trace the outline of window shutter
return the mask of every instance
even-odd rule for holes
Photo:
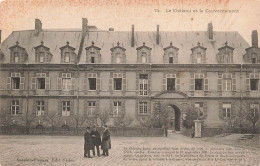
[[[70,115],[74,115],[74,101],[73,98],[70,102]]]
[[[97,90],[101,90],[101,78],[96,78],[96,84]]]
[[[31,86],[32,90],[36,90],[36,77],[32,77],[32,85]]]
[[[195,82],[194,75],[191,75],[190,82],[190,91],[195,91]]]
[[[58,101],[58,116],[62,116],[62,101]]]
[[[20,77],[20,90],[24,90],[24,86],[25,78],[24,77]]]
[[[246,79],[246,91],[250,91],[250,78],[248,76]]]
[[[180,78],[176,78],[176,90],[179,91],[180,91]]]
[[[236,78],[232,78],[232,91],[236,91]]]
[[[10,90],[11,88],[11,77],[8,77],[7,80],[7,90]]]
[[[32,114],[35,115],[37,110],[37,109],[36,106],[37,108],[37,103],[35,99],[33,99],[33,107]]]
[[[44,116],[47,116],[48,114],[48,99],[44,100]]]
[[[45,88],[46,90],[50,90],[50,77],[45,77]]]
[[[85,99],[84,104],[84,113],[83,111],[85,117],[86,115],[87,117],[88,111],[87,113],[88,109],[88,103]]]
[[[218,91],[222,91],[222,78],[218,78]]]
[[[113,78],[109,78],[109,90],[112,91],[113,89]]]
[[[207,78],[204,78],[204,91],[208,91],[209,89],[209,82]]]
[[[123,77],[122,82],[123,91],[126,91],[127,89],[127,80],[128,79],[124,78]]]
[[[62,78],[57,78],[57,90],[61,90],[62,88]]]
[[[19,105],[20,109],[18,114],[23,114],[23,99],[20,99],[19,101]]]
[[[83,78],[83,90],[87,90],[88,88],[88,78]]]
[[[71,78],[71,89],[69,90],[76,90],[76,79],[75,78]]]
[[[162,82],[162,89],[165,90],[167,89],[166,85],[167,87],[167,82],[166,78],[167,80],[166,75],[164,72]]]
[[[223,119],[223,107],[222,109],[223,105],[223,102],[221,101],[219,101],[219,118],[222,119]]]
[[[207,116],[207,102],[204,102],[203,105],[203,113],[204,117]]]

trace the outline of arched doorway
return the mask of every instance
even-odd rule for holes
[[[180,131],[181,121],[181,112],[179,108],[175,105],[168,105],[168,107],[171,111],[170,118],[169,116],[170,120],[169,129],[172,129],[176,131]]]

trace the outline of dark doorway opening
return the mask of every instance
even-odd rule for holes
[[[177,106],[173,105],[169,105],[169,107],[171,107],[173,111],[173,113],[171,117],[170,126],[170,128],[174,129],[176,131],[180,131],[181,121],[181,114],[180,110]]]

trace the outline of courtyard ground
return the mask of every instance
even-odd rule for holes
[[[124,166],[132,165],[136,166],[165,165],[236,165],[243,165],[258,166],[260,162],[259,156],[259,149],[245,148],[234,146],[221,144],[215,140],[213,141],[206,138],[191,138],[175,133],[169,133],[168,138],[162,137],[111,137],[112,149],[108,152],[111,154],[107,157],[95,157],[91,159],[85,158],[83,156],[83,146],[84,142],[83,137],[75,136],[6,136],[0,135],[0,165],[5,166],[22,165],[20,166],[57,165],[63,166],[68,165],[76,166],[79,165],[118,166]]]

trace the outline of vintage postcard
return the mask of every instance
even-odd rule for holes
[[[0,0],[0,166],[37,166],[92,165],[99,166],[106,165],[117,166],[125,165],[133,166],[218,165],[241,165],[260,166],[260,160],[260,119],[260,51],[258,40],[260,29],[260,0],[92,0]]]

